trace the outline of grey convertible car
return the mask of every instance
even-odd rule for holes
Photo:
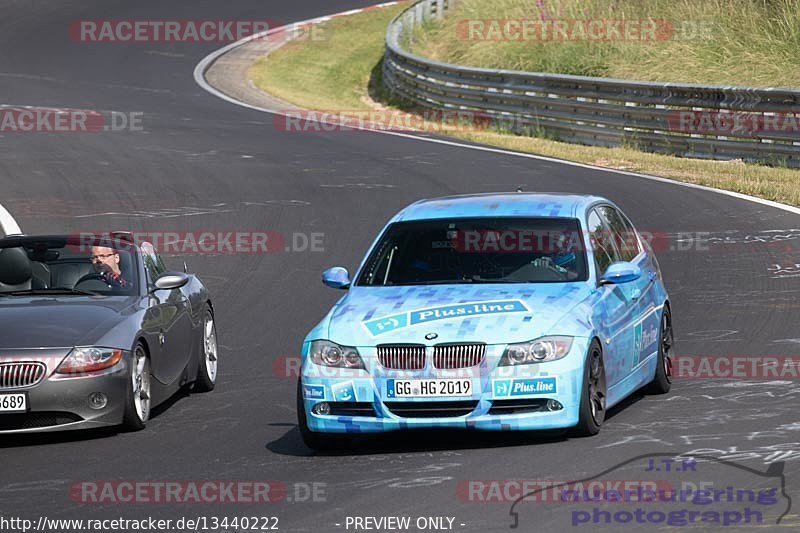
[[[217,344],[213,308],[206,288],[195,275],[168,271],[150,243],[133,244],[129,234],[116,232],[103,237],[67,236],[11,236],[0,239],[0,434],[80,429],[119,425],[135,430],[145,427],[152,408],[186,386],[195,391],[212,391],[217,377]]]

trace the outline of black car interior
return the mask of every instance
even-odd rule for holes
[[[17,247],[0,249],[0,291],[7,292],[18,290],[58,288],[72,289],[81,278],[95,272],[88,253],[80,250],[76,246],[74,250],[67,246],[60,248],[51,248],[44,244],[35,244],[30,247]],[[119,266],[124,278],[129,279],[134,269],[132,253],[119,250],[120,261]]]

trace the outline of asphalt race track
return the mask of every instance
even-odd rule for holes
[[[51,134],[0,133],[0,200],[27,234],[124,229],[136,231],[276,231],[290,241],[293,234],[323,233],[324,252],[296,251],[261,254],[191,255],[185,261],[212,289],[221,343],[220,376],[213,394],[178,396],[138,433],[99,432],[0,438],[0,515],[30,518],[101,518],[278,516],[282,531],[343,531],[347,516],[450,516],[457,531],[508,530],[510,502],[470,502],[459,496],[459,483],[471,480],[540,479],[572,480],[591,477],[641,454],[695,452],[765,472],[772,463],[783,462],[787,493],[800,490],[800,387],[797,380],[677,380],[669,396],[635,396],[615,410],[597,437],[575,440],[556,435],[413,434],[367,439],[350,451],[336,455],[315,455],[301,443],[295,420],[295,380],[274,361],[297,355],[302,339],[340,294],[320,284],[320,271],[333,264],[354,268],[376,232],[395,211],[419,198],[461,193],[516,190],[597,193],[615,200],[641,229],[669,234],[671,247],[657,253],[672,300],[678,354],[733,356],[799,355],[800,343],[800,215],[707,191],[625,175],[365,132],[287,133],[274,128],[272,116],[236,106],[207,94],[191,77],[196,63],[221,43],[90,44],[70,41],[66,28],[77,19],[269,19],[290,22],[350,9],[371,2],[306,0],[165,1],[5,0],[0,3],[0,104],[142,112],[143,131]],[[95,504],[76,501],[69,487],[82,480],[254,480],[276,480],[288,487],[288,499],[269,505],[225,504]],[[520,515],[522,531],[569,528],[563,509],[552,507],[545,513],[529,504]],[[295,483],[316,483],[325,490],[319,501],[301,501]],[[723,484],[733,469],[722,470],[714,480]],[[791,511],[781,525],[798,523]]]

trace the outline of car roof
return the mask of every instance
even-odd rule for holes
[[[460,195],[421,200],[405,208],[394,217],[392,222],[445,218],[468,217],[543,217],[550,218],[561,217],[576,218],[590,205],[597,202],[611,202],[599,196],[561,193],[547,193],[517,192],[515,193],[495,193]]]

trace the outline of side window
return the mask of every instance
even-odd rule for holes
[[[588,226],[587,230],[590,242],[594,255],[597,272],[598,277],[603,275],[610,264],[619,260],[618,253],[614,247],[612,241],[609,237],[609,233],[597,212],[593,209],[590,213],[587,220]]]
[[[625,261],[632,261],[641,251],[638,238],[633,227],[626,217],[621,212],[614,208],[609,206],[602,206],[597,209],[611,232],[611,236],[620,254],[620,260]]]
[[[148,279],[148,285],[152,285],[159,276],[167,270],[162,259],[156,252],[152,244],[148,242],[143,242],[140,248],[141,248],[144,264]]]

